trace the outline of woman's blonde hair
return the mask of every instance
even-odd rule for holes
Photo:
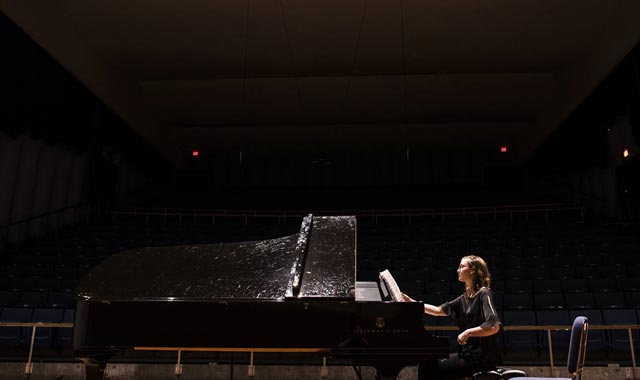
[[[472,272],[472,284],[470,290],[465,284],[465,291],[470,297],[483,287],[490,288],[491,279],[491,275],[489,271],[486,263],[481,257],[474,255],[469,255],[462,258],[462,260],[466,260],[469,267]]]

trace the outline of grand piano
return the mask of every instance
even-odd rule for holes
[[[363,365],[375,367],[380,378],[395,379],[403,367],[447,357],[449,349],[448,338],[434,336],[424,330],[422,322],[423,303],[385,302],[386,289],[377,282],[356,282],[356,218],[352,216],[310,216],[304,217],[299,234],[264,241],[140,248],[115,254],[94,267],[80,282],[75,294],[77,302],[73,341],[74,355],[86,363],[87,379],[102,379],[104,367],[112,356],[124,350],[185,350],[267,352],[315,352],[325,357],[351,362],[356,370]]]

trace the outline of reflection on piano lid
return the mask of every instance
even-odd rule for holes
[[[300,234],[262,241],[217,244],[150,247],[125,251],[111,256],[92,269],[82,280],[76,290],[76,295],[80,300],[93,301],[137,300],[156,301],[213,301],[229,299],[282,300],[288,297],[308,299],[336,298],[355,299],[355,236],[356,222],[353,216],[315,217],[309,216],[304,219]]]

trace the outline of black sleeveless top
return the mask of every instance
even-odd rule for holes
[[[492,292],[489,288],[482,287],[472,299],[465,294],[463,294],[451,301],[445,303],[440,306],[445,313],[450,317],[454,325],[458,326],[461,331],[471,328],[479,326],[483,328],[489,328],[501,324],[494,306]],[[466,345],[459,345],[458,350],[459,357],[474,363],[485,365],[492,367],[496,364],[499,356],[498,333],[487,337],[469,337]]]

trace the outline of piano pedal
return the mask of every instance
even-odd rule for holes
[[[328,368],[326,365],[326,357],[324,357],[323,360],[323,364],[321,368],[321,373],[320,377],[324,379],[328,377]]]

